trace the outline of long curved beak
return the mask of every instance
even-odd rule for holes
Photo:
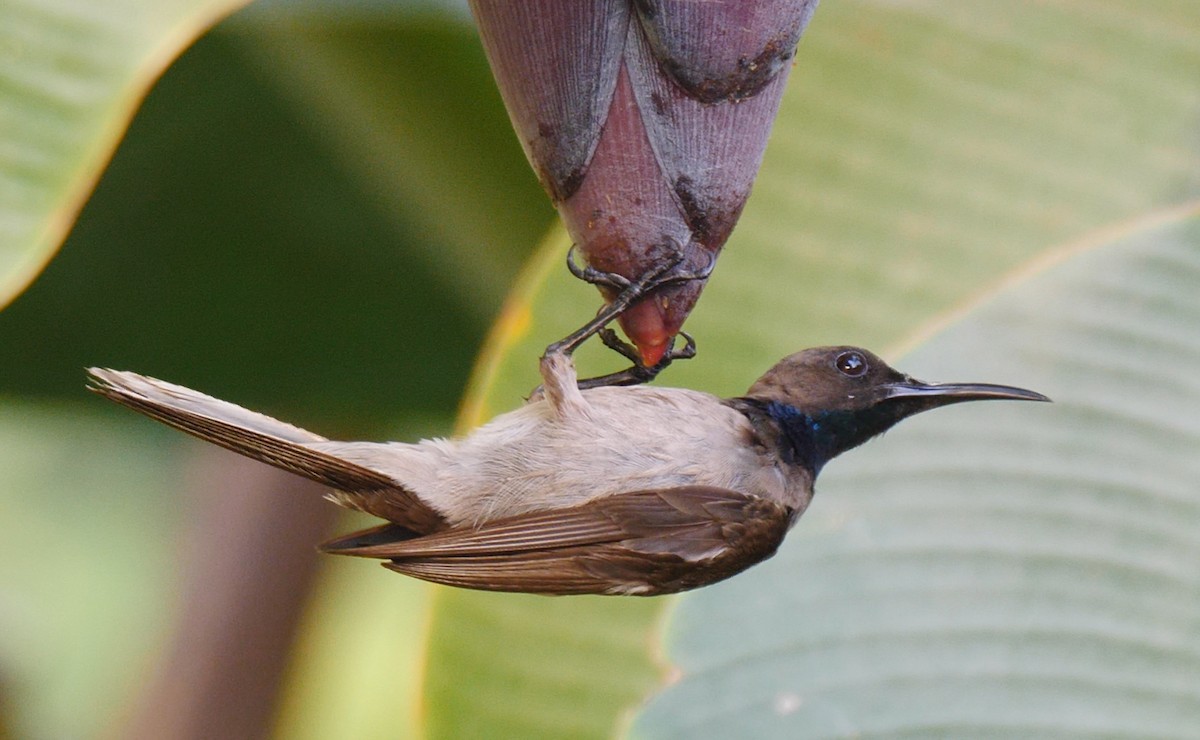
[[[1051,402],[1050,398],[1040,393],[1026,389],[1011,386],[981,383],[953,383],[931,384],[909,379],[884,386],[884,399],[904,398],[923,399],[931,406],[937,406],[966,401],[985,400],[1015,400]]]

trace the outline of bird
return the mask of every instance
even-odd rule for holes
[[[994,399],[1050,401],[1040,393],[1012,386],[976,383],[927,384],[893,369],[874,353],[851,345],[805,349],[780,360],[738,397],[724,398],[696,390],[648,385],[580,387],[569,352],[549,352],[541,358],[542,387],[525,404],[458,438],[426,439],[415,443],[335,441],[190,389],[127,371],[89,368],[89,388],[116,402],[194,436],[328,486],[332,502],[386,520],[381,525],[338,538],[321,546],[324,552],[378,559],[389,569],[427,581],[470,589],[547,594],[663,595],[698,588],[726,579],[772,556],[813,499],[815,480],[826,463],[917,413],[959,402]]]

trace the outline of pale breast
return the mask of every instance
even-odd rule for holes
[[[744,416],[711,395],[685,389],[633,388],[598,388],[585,393],[591,411],[586,418],[555,419],[543,401],[500,417],[461,440],[421,443],[439,458],[434,477],[416,491],[454,522],[477,522],[536,509],[577,504],[602,495],[655,488],[704,485],[755,493],[763,481],[764,456],[745,444],[750,427]]]
[[[319,442],[314,446],[386,473],[434,508],[452,524],[475,523],[534,510],[575,505],[599,496],[642,490],[697,485],[719,487],[766,497],[792,505],[808,494],[810,481],[797,479],[768,448],[756,443],[753,428],[745,416],[713,395],[682,389],[638,387],[634,388],[598,388],[586,392],[589,414],[557,419],[546,402],[540,400],[497,418],[463,438],[426,440],[418,443]]]

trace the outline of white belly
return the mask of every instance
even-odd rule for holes
[[[680,389],[640,388],[598,388],[584,393],[591,410],[587,418],[556,419],[545,401],[536,402],[497,418],[460,440],[426,440],[414,445],[395,443],[380,445],[325,443],[340,448],[333,451],[390,474],[456,524],[474,523],[533,510],[578,504],[598,496],[637,490],[694,485],[712,486],[753,493],[782,495],[782,474],[747,443],[751,427],[743,415],[709,394]],[[778,490],[763,491],[764,485]]]

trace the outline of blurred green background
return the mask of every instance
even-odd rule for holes
[[[170,634],[187,571],[184,549],[191,514],[180,472],[197,445],[103,405],[82,391],[83,368],[94,365],[130,368],[186,383],[335,435],[398,439],[451,431],[471,363],[518,267],[554,217],[515,141],[465,9],[344,4],[298,7],[276,2],[241,11],[201,37],[154,83],[60,251],[37,281],[0,315],[0,399],[0,561],[0,662],[6,722],[21,737],[86,737],[122,722]],[[54,6],[44,6],[40,17],[18,19],[52,34]],[[59,58],[50,70],[75,72]],[[313,539],[300,555],[315,558]],[[31,30],[20,41],[38,42]]]
[[[1200,330],[1189,297],[1200,198],[1200,10],[1194,3],[869,1],[826,3],[806,33],[755,196],[690,324],[702,357],[664,380],[722,394],[740,393],[770,363],[800,346],[854,341],[895,355],[944,323],[959,323],[958,335],[933,340],[903,368],[931,378],[1026,383],[1058,399],[1071,421],[1060,434],[1100,429],[1101,440],[1042,459],[1018,445],[1006,453],[1011,484],[1041,501],[1072,489],[1069,507],[981,518],[983,531],[1006,536],[1015,564],[997,576],[993,558],[963,558],[963,543],[941,541],[921,528],[953,520],[964,489],[987,489],[975,477],[931,475],[922,455],[986,460],[989,450],[952,446],[973,436],[948,432],[916,451],[893,446],[903,429],[856,455],[864,474],[839,478],[835,470],[776,562],[682,600],[548,599],[430,589],[364,563],[317,559],[312,548],[358,522],[332,523],[328,504],[285,478],[263,479],[197,443],[114,408],[82,391],[83,367],[104,365],[147,372],[338,437],[407,439],[450,431],[486,334],[501,315],[468,395],[466,423],[519,404],[534,383],[539,348],[579,324],[597,305],[591,289],[573,284],[561,268],[563,236],[517,145],[462,3],[357,1],[257,2],[208,28],[231,2],[17,0],[0,7],[0,284],[13,292],[62,246],[32,286],[0,313],[0,737],[609,736],[665,676],[681,680],[634,725],[636,735],[675,735],[753,727],[760,734],[820,737],[897,727],[946,733],[1048,726],[1020,722],[1027,693],[1059,697],[1032,679],[1052,667],[1017,661],[1035,633],[1118,636],[1155,653],[1110,651],[1103,640],[1045,662],[1113,652],[1119,664],[1089,664],[1093,673],[1172,676],[1172,684],[1130,678],[1115,684],[1152,699],[1123,716],[1109,695],[1059,677],[1072,699],[1047,711],[1060,730],[1126,733],[1146,705],[1177,721],[1154,732],[1186,737],[1199,700],[1200,590],[1193,570],[1144,588],[1112,575],[1148,559],[1120,527],[1064,559],[1110,565],[1069,579],[1035,566],[1045,543],[1087,537],[1115,499],[1153,512],[1140,533],[1167,526],[1200,531],[1200,498],[1185,455],[1141,456],[1145,469],[1116,485],[1089,482],[1112,449],[1200,441],[1194,380],[1161,378],[1135,358],[1200,362]],[[926,654],[953,686],[989,670],[1001,676],[974,700],[994,711],[920,724],[913,694],[896,692],[844,717],[789,665],[918,669]],[[910,577],[962,599],[885,600],[860,573],[838,569],[846,545],[883,569],[894,550],[872,518],[876,446],[930,552]],[[957,637],[979,624],[990,577],[1056,616],[1051,629],[1015,610],[985,662]],[[846,617],[883,613],[933,635],[943,655],[918,642],[881,651],[879,626]],[[1170,384],[1173,403],[1147,403],[1133,417],[1104,415],[1105,399]],[[1177,620],[1153,635],[1126,633],[1142,614],[1108,610],[1132,597]],[[970,309],[1000,285],[1047,273],[1034,298]],[[1196,562],[1196,537],[1173,531],[1151,561]],[[281,637],[259,655],[221,640],[249,624]],[[958,417],[967,431],[993,420],[1047,426],[1045,411]],[[1048,295],[1077,295],[1069,305],[1095,306],[1083,330]],[[1052,586],[1090,580],[1097,590],[1064,605]],[[756,615],[774,615],[766,643],[742,640]],[[910,715],[891,718],[888,699],[909,696]],[[278,605],[266,596],[272,584],[295,599]],[[583,364],[606,370],[601,352],[584,352]],[[812,624],[836,633],[808,643]],[[1112,616],[1100,630],[1083,612]]]

